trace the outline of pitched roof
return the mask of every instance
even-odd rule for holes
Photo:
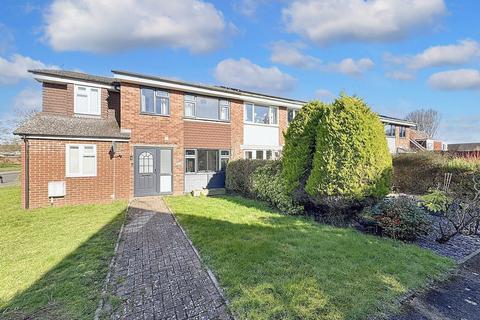
[[[457,152],[470,151],[480,151],[480,143],[462,143],[458,144],[448,144],[448,150],[451,151]]]
[[[271,95],[255,92],[239,89],[223,86],[210,85],[199,83],[189,82],[180,80],[157,76],[141,74],[139,73],[120,70],[112,70],[112,74],[119,75],[129,76],[151,80],[160,81],[179,85],[183,85],[200,88],[212,90],[219,92],[222,92],[240,95],[255,96],[263,97],[281,100],[287,101],[300,104],[306,104],[306,101],[294,99]]]
[[[80,80],[84,81],[95,82],[110,85],[117,82],[114,78],[101,76],[92,75],[80,72],[70,71],[65,70],[45,69],[33,69],[28,71],[34,74],[40,75],[44,75],[58,77],[68,79]]]
[[[32,135],[56,137],[65,137],[96,138],[108,138],[129,139],[131,134],[122,132],[114,118],[103,119],[79,117],[71,117],[39,113],[18,127],[14,132],[15,135]]]

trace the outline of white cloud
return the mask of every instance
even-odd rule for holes
[[[445,90],[455,90],[476,89],[480,89],[480,71],[473,69],[457,69],[459,70],[454,70],[435,73],[436,74],[431,75],[428,81],[429,85],[436,89]]]
[[[32,77],[28,72],[29,69],[56,68],[56,66],[51,65],[47,65],[40,61],[18,54],[14,54],[10,59],[10,60],[0,57],[0,84],[14,84],[24,79],[29,79]]]
[[[245,16],[249,16],[250,17],[254,16],[257,10],[258,6],[262,4],[268,0],[240,0],[239,2],[234,5],[235,9]]]
[[[27,87],[19,92],[13,100],[13,109],[20,112],[24,111],[35,110],[40,110],[42,105],[42,91],[37,88]]]
[[[312,41],[321,44],[339,40],[370,41],[387,41],[404,37],[416,27],[434,22],[436,18],[446,13],[446,7],[443,0],[325,0],[321,1],[315,0],[295,0],[287,8],[283,9],[283,19],[288,31],[300,34]]]
[[[351,58],[347,58],[337,63],[333,63],[326,66],[326,70],[334,72],[338,72],[344,74],[352,76],[360,76],[367,71],[373,68],[374,64],[372,60],[367,58],[363,58],[361,59],[355,60]]]
[[[321,100],[326,101],[331,101],[334,97],[334,95],[330,90],[326,89],[317,89],[315,92],[316,97]]]
[[[74,50],[96,52],[111,52],[125,50],[140,47],[163,47],[186,48],[193,52],[206,52],[217,48],[222,45],[223,41],[230,26],[225,22],[223,14],[210,3],[199,0],[180,0],[159,2],[154,0],[118,0],[113,4],[109,1],[87,0],[55,0],[48,9],[45,15],[44,38],[54,49],[59,51]]]
[[[233,87],[237,87],[243,89],[257,91],[275,93],[280,93],[292,90],[296,83],[296,79],[280,70],[276,67],[264,67],[254,64],[249,60],[244,58],[238,59],[240,60],[228,59],[224,60],[218,63],[215,69],[215,76],[216,80],[225,85]]]
[[[393,72],[389,72],[385,75],[390,78],[396,80],[406,81],[413,80],[415,77],[412,73],[404,71],[391,71]]]
[[[387,54],[385,57],[386,62],[405,65],[407,69],[415,70],[430,67],[450,65],[460,65],[465,64],[480,56],[480,46],[478,42],[471,40],[462,40],[457,44],[437,46],[433,46],[426,49],[422,52],[416,55],[411,56],[407,55],[403,56],[395,56]]]
[[[320,66],[321,60],[312,56],[301,53],[300,50],[305,47],[302,43],[292,43],[283,41],[279,41],[272,44],[271,49],[272,51],[270,59],[272,62],[295,67],[306,69],[310,69]]]

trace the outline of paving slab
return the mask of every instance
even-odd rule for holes
[[[111,319],[232,319],[224,298],[206,269],[202,264],[194,249],[161,198],[156,197],[134,199],[130,205],[125,225],[119,241],[108,285],[108,291],[110,295],[109,303],[105,303],[102,314],[110,314]]]

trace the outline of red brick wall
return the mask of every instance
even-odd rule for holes
[[[287,108],[280,107],[279,110],[279,143],[282,147],[285,143],[284,134],[286,131],[288,126],[287,117]]]
[[[230,149],[231,145],[231,127],[230,123],[223,123],[189,120],[184,120],[184,144],[185,148],[207,148],[216,149],[221,148],[226,149]]]
[[[69,84],[43,83],[42,110],[45,113],[72,116],[74,115],[74,84]],[[110,108],[115,110],[117,104],[119,107],[119,94],[115,92],[109,92],[106,88],[101,88],[101,117],[105,119],[108,115],[108,109]]]
[[[183,94],[175,91],[170,91],[170,116],[144,115],[140,114],[140,86],[133,84],[121,83],[121,120],[122,129],[131,129],[130,154],[133,158],[133,154],[134,146],[149,145],[173,147],[173,190],[175,194],[182,194],[184,191],[184,145]],[[133,196],[133,160],[130,165],[130,195]]]
[[[243,158],[243,153],[241,149],[241,145],[243,144],[243,139],[244,133],[243,129],[244,119],[244,103],[241,101],[231,101],[231,112],[230,110],[231,118],[231,160]]]
[[[117,199],[126,199],[130,197],[129,188],[129,149],[127,143],[118,143],[117,153],[115,159],[111,159],[109,152],[111,147],[111,142],[87,141],[34,140],[29,140],[29,208],[35,208],[51,205],[48,196],[48,181],[66,181],[66,197],[53,199],[53,205],[92,203],[102,203],[111,201],[113,193]],[[95,144],[97,148],[97,177],[66,177],[66,147],[68,143],[87,144]],[[24,173],[22,170],[22,189],[23,193],[22,202],[25,203],[24,183],[25,179]],[[22,155],[25,162],[25,147],[22,145]]]
[[[400,130],[399,126],[396,126],[396,141],[395,141],[397,149],[398,148],[402,148],[406,150],[410,150],[410,143],[411,129],[408,127],[406,127],[406,134],[405,138],[400,138],[399,132]]]

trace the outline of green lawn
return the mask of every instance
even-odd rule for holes
[[[5,187],[0,189],[0,319],[92,319],[100,298],[100,294],[120,227],[123,222],[126,202],[117,202],[107,205],[72,206],[59,208],[49,208],[25,211],[20,208],[20,187]]]
[[[277,214],[261,203],[237,197],[227,196],[214,198],[181,196],[165,198],[168,203],[200,252],[203,260],[214,270],[231,303],[232,311],[241,319],[364,319],[372,315],[380,315],[397,309],[397,299],[410,289],[423,287],[430,279],[443,277],[455,265],[452,261],[412,245],[362,234],[351,229],[336,228],[319,224],[308,219]]]
[[[16,171],[20,171],[21,169],[21,165],[17,164],[1,163],[0,164],[0,172]]]

